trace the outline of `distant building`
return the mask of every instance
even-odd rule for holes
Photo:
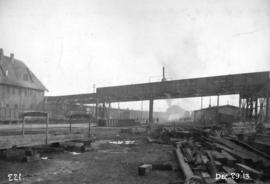
[[[230,105],[225,105],[223,106],[218,106],[220,107],[214,106],[216,107],[211,107],[194,111],[193,115],[194,117],[194,122],[200,124],[207,126],[214,125],[221,123],[229,123],[234,122],[239,120],[240,116],[240,111],[238,107]]]
[[[36,110],[44,100],[44,91],[47,91],[46,87],[42,84],[39,80],[22,61],[14,58],[14,54],[10,54],[10,57],[4,55],[3,50],[4,49],[0,49],[0,108],[1,112],[0,117],[1,121],[4,118],[9,119],[13,116],[11,110],[15,109],[19,111],[26,110]],[[6,116],[11,116],[7,118]]]

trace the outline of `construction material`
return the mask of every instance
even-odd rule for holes
[[[152,165],[150,164],[144,164],[138,167],[138,175],[141,176],[145,176],[150,174],[152,170]]]
[[[209,157],[209,161],[207,163],[209,169],[211,174],[211,176],[213,179],[216,175],[217,171],[216,165],[215,167],[215,162],[210,151],[206,151],[207,156]]]
[[[181,144],[179,143],[177,144],[176,153],[179,165],[185,176],[185,183],[189,184],[194,183],[198,184],[201,183],[202,183],[202,179],[198,176],[195,176],[192,171],[189,165],[185,162],[183,152],[182,154],[181,148]]]
[[[87,140],[88,138],[86,134],[75,133],[73,134],[62,134],[56,135],[48,134],[48,138],[45,137],[47,136],[43,134],[27,135],[22,136],[22,135],[2,136],[1,135],[0,144],[0,149],[6,149],[10,148],[14,146],[19,147],[24,147],[31,146],[42,145],[51,143],[62,142],[76,140]]]
[[[255,169],[243,164],[237,163],[236,166],[238,169],[244,171],[244,172],[249,174],[252,178],[257,179],[259,179],[263,174],[263,172],[261,171],[259,171]]]

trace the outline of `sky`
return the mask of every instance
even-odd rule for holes
[[[263,71],[270,71],[270,0],[264,0],[75,0],[0,0],[0,48],[4,48],[4,55],[14,53],[16,58],[24,61],[49,90],[45,95],[63,95],[93,92],[93,83],[98,87],[160,81],[162,72],[162,66],[166,67],[166,75],[168,79],[181,79],[195,77],[212,76],[239,73]],[[171,101],[187,109],[195,109],[200,107],[200,99],[180,99]],[[221,97],[221,104],[237,103],[237,96]],[[168,106],[167,101],[155,101],[155,110],[164,110]],[[137,103],[123,103],[122,107],[141,108],[141,102]],[[204,106],[209,106],[209,99],[207,96],[204,100]],[[148,108],[147,102],[143,102],[143,109]],[[213,96],[211,102],[216,101]]]

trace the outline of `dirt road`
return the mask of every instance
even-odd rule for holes
[[[175,167],[177,167],[173,151],[173,147],[169,145],[153,144],[147,143],[143,136],[124,136],[124,140],[135,140],[135,144],[127,145],[110,144],[108,140],[100,140],[93,143],[90,151],[78,154],[70,152],[44,154],[40,155],[49,159],[26,163],[13,163],[1,161],[0,170],[0,180],[3,183],[8,183],[8,173],[22,173],[22,181],[17,183],[39,183],[54,184],[52,183],[75,184],[117,184],[121,183],[126,184],[164,184],[177,179],[177,171],[169,171],[153,170],[151,174],[147,176],[138,176],[138,166],[143,163],[156,164],[171,164]]]

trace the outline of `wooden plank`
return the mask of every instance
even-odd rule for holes
[[[248,163],[252,161],[252,158],[248,157],[247,155],[235,150],[229,148],[225,146],[221,145],[217,143],[214,143],[217,147],[223,150],[224,150],[229,153],[236,157],[242,159],[245,163],[249,162]]]
[[[237,163],[236,165],[239,170],[243,170],[245,173],[249,173],[250,174],[252,178],[256,179],[260,178],[263,174],[263,172],[261,171],[259,171],[255,169],[243,164]]]
[[[232,155],[227,152],[223,150],[221,151],[223,152],[221,152],[224,157],[226,158],[226,162],[228,162],[226,164],[230,166],[233,166],[237,160],[237,159],[232,156]]]
[[[203,180],[199,177],[194,175],[192,170],[188,163],[185,161],[184,156],[181,150],[181,145],[179,142],[177,145],[176,152],[177,158],[179,165],[181,168],[185,176],[185,183],[193,183],[191,182],[197,183],[195,182],[201,183],[202,181]]]
[[[250,145],[246,143],[233,138],[230,138],[230,140],[248,149],[261,156],[267,159],[270,159],[270,155],[268,155],[268,154],[261,151]]]
[[[29,146],[42,145],[46,143],[46,135],[42,134],[36,134],[34,135],[27,135],[21,136],[23,135],[4,136],[0,136],[0,149],[6,149],[10,148],[14,146],[19,147],[25,147]],[[56,142],[62,142],[74,140],[83,140],[87,139],[87,135],[85,134],[62,134],[56,135],[48,134],[47,144],[48,142],[48,144]]]
[[[224,164],[226,163],[226,157],[221,153],[217,151],[211,151],[211,153],[215,159],[219,161]]]
[[[214,144],[218,146],[218,147],[226,151],[234,156],[237,156],[244,159],[245,163],[251,163],[250,161],[254,162],[255,163],[263,162],[264,166],[270,166],[270,162],[269,160],[254,152],[242,146],[240,146],[231,141],[225,139],[219,138],[214,138],[212,137],[217,143]]]
[[[215,178],[216,174],[218,171],[216,167],[215,162],[210,151],[206,151],[207,156],[209,157],[209,161],[208,164],[207,164],[211,174],[212,179],[213,178]]]
[[[184,156],[181,150],[180,144],[177,144],[176,153],[179,165],[181,168],[186,178],[187,179],[192,178],[194,175],[190,167],[186,162],[184,159]]]

